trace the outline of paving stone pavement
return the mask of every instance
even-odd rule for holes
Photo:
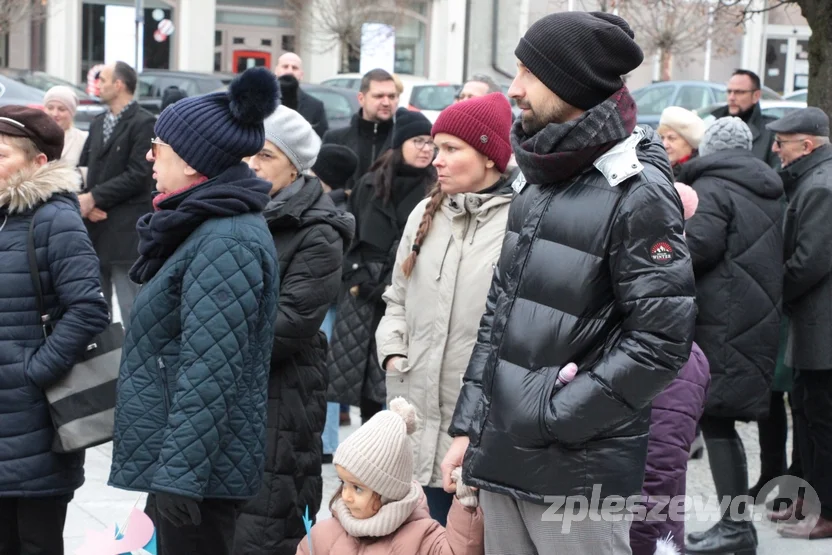
[[[111,443],[88,450],[86,461],[86,483],[77,493],[69,509],[65,531],[66,555],[71,555],[83,542],[86,530],[103,530],[125,520],[134,506],[144,507],[145,495],[122,491],[107,486],[111,455]],[[775,525],[767,522],[762,522],[757,525],[760,543],[757,555],[832,555],[832,539],[816,541],[784,539],[777,535]],[[706,455],[703,459],[691,461],[688,469],[687,492],[688,496],[715,496]],[[738,428],[747,450],[751,483],[755,482],[759,472],[759,449],[756,424],[739,424]],[[712,503],[696,513],[691,506],[687,510],[687,532],[707,529],[719,519],[719,512],[716,503]],[[331,517],[326,506],[337,488],[338,478],[332,465],[325,465],[323,471],[324,481],[322,510],[317,514],[319,519]],[[342,440],[359,427],[360,417],[354,408],[351,427],[340,427],[340,436]]]

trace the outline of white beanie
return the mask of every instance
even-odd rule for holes
[[[372,490],[380,494],[384,500],[398,501],[404,498],[411,490],[413,475],[413,465],[412,444],[408,436],[415,431],[417,424],[416,412],[414,407],[400,396],[389,402],[389,410],[380,411],[337,447],[332,463],[345,469]]]
[[[299,172],[306,171],[313,166],[317,158],[321,145],[321,140],[310,124],[297,112],[281,104],[275,112],[264,121],[265,136],[266,140],[272,143],[286,155]]]
[[[694,112],[681,107],[672,106],[663,110],[660,118],[659,127],[665,126],[671,129],[680,135],[694,150],[698,149],[705,130],[705,122]]]

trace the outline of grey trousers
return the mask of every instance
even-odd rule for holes
[[[617,521],[574,517],[567,507],[549,514],[549,507],[516,500],[507,496],[480,490],[479,498],[484,517],[485,533],[485,555],[631,555],[629,544],[630,520],[623,518]]]
[[[120,321],[126,326],[129,319],[134,300],[140,287],[139,285],[131,281],[128,275],[131,265],[111,265],[107,266],[101,265],[100,270],[102,291],[106,301],[110,308],[111,320],[115,321],[119,320],[116,316],[113,304],[113,297],[114,289],[118,302],[118,306],[120,313]]]

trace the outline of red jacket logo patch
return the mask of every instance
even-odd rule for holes
[[[663,265],[669,263],[673,257],[673,250],[670,244],[661,240],[653,245],[650,250],[650,255],[654,263]]]

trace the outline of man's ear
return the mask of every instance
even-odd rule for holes
[[[753,92],[753,100],[755,104],[759,102],[761,98],[762,94],[762,90],[758,90]]]
[[[364,107],[364,103],[365,97],[364,93],[360,92],[357,95],[358,101],[362,108]]]
[[[186,165],[184,172],[186,176],[191,177],[195,177],[199,175],[200,175],[198,171],[188,165]]]

